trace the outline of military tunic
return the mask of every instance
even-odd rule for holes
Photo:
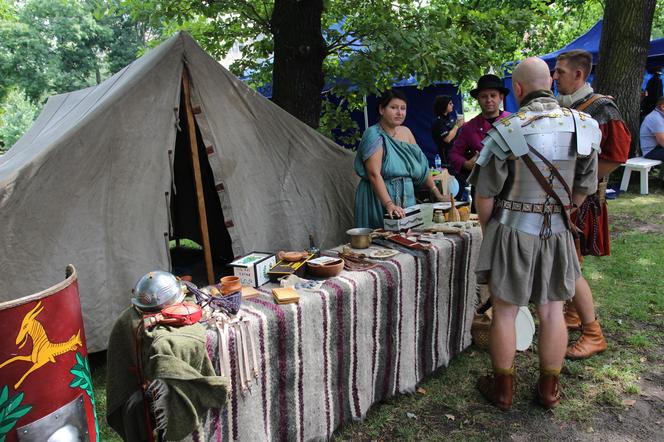
[[[573,237],[566,225],[561,211],[566,210],[551,200],[529,170],[525,168],[520,156],[529,155],[527,143],[538,149],[554,164],[574,193],[589,195],[595,192],[597,185],[597,155],[601,134],[595,121],[589,116],[560,108],[553,96],[548,94],[530,101],[518,113],[495,123],[487,138],[481,155],[469,179],[476,187],[478,195],[495,198],[494,211],[487,225],[476,270],[478,282],[488,284],[493,295],[511,304],[526,305],[530,302],[539,304],[570,299],[574,293],[575,281],[581,274]],[[538,159],[530,154],[564,204],[571,204],[562,184],[557,182]],[[511,131],[523,133],[520,139],[511,138]],[[543,222],[548,212],[549,224]]]

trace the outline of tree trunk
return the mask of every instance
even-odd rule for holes
[[[326,55],[326,45],[321,33],[321,18],[323,10],[323,0],[275,0],[271,23],[274,39],[273,88],[272,99],[276,104],[313,128],[318,128],[321,109],[321,94],[324,84],[323,61]]]
[[[606,0],[599,53],[599,59],[595,75],[594,88],[597,92],[615,97],[624,119],[632,135],[632,143],[630,147],[630,156],[634,155],[639,149],[639,116],[641,85],[644,75],[654,12],[657,0]]]

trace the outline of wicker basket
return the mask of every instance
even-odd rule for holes
[[[489,336],[492,319],[492,310],[490,308],[483,313],[478,313],[476,310],[471,329],[471,335],[476,346],[483,349],[489,349]]]

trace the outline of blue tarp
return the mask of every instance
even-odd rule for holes
[[[554,68],[557,56],[565,52],[575,49],[582,49],[591,53],[593,57],[593,65],[597,64],[602,28],[602,20],[600,20],[588,31],[567,45],[557,51],[540,56],[549,66],[552,71]],[[658,66],[664,66],[664,37],[650,42],[646,67],[651,68]],[[512,92],[506,98],[506,110],[513,112],[518,110],[518,105]],[[506,88],[512,90],[511,75],[506,75],[503,81]],[[643,83],[643,87],[652,74],[647,73]]]
[[[463,113],[463,99],[457,87],[450,82],[441,82],[421,89],[417,89],[418,81],[412,76],[394,83],[393,87],[400,90],[406,94],[408,101],[407,117],[404,123],[412,132],[418,144],[422,149],[429,160],[430,166],[434,166],[434,159],[437,149],[431,135],[431,127],[433,120],[433,105],[436,95],[449,95],[453,98],[455,112]],[[378,97],[370,94],[367,99],[368,124],[373,126],[378,120],[377,107]],[[352,120],[356,122],[362,133],[365,129],[364,111],[353,111],[351,115]],[[272,83],[257,88],[258,92],[270,100],[272,93]],[[331,91],[332,85],[326,84],[322,92],[326,98],[338,104],[338,99],[327,93]],[[358,143],[351,145],[343,143],[340,136],[335,136],[335,141],[349,148],[356,148]],[[349,87],[353,87],[352,83]]]

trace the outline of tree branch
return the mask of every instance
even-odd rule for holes
[[[329,45],[327,49],[328,53],[349,47],[355,43],[362,40],[360,39],[362,38],[358,37],[354,38],[346,43],[340,44],[341,40],[343,40],[343,36],[342,38],[336,40],[333,44]]]

